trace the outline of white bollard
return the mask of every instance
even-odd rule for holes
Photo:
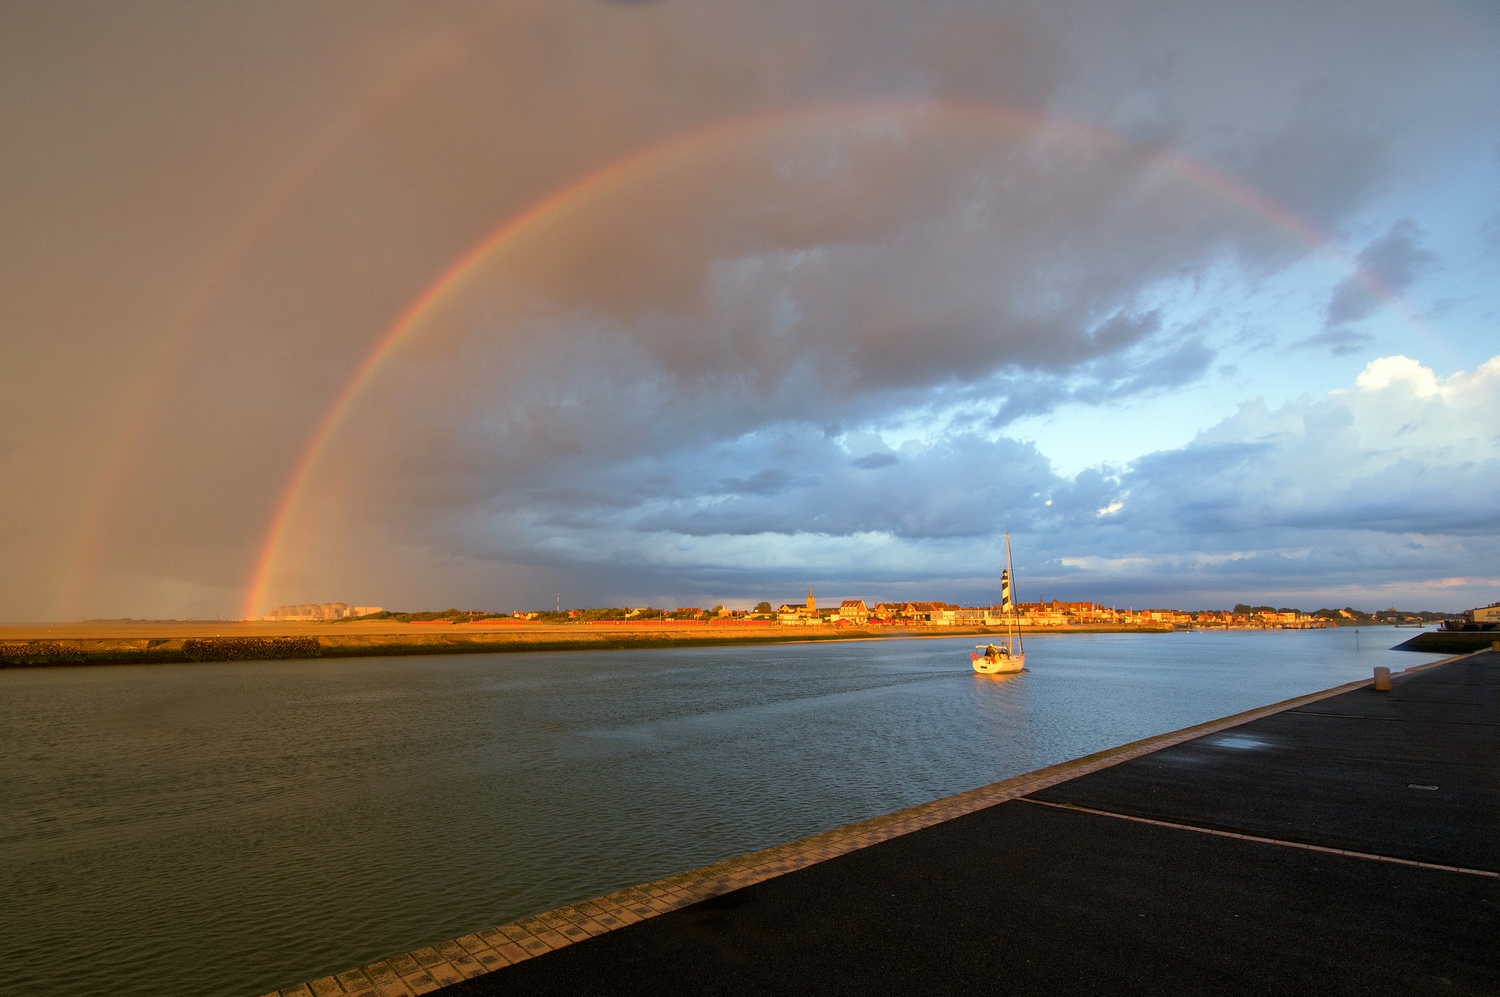
[[[1374,689],[1377,691],[1390,691],[1391,687],[1391,673],[1388,667],[1380,666],[1374,667]]]

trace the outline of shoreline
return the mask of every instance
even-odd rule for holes
[[[410,624],[342,625],[335,631],[326,623],[284,625],[212,623],[86,624],[43,626],[0,626],[0,668],[59,667],[137,664],[182,664],[224,661],[326,659],[412,655],[612,650],[972,637],[991,638],[1004,636],[1003,628],[969,627],[894,628],[890,627],[792,628],[773,623],[760,627],[739,626],[716,631],[711,625],[690,626],[641,624],[607,628],[576,624],[515,624],[458,626],[412,631]],[[1026,630],[1023,636],[1077,633],[1168,633],[1173,627],[1093,626]]]
[[[975,637],[989,639],[1006,636],[1004,628],[975,626],[905,627],[882,626],[790,627],[779,624],[719,626],[712,624],[639,623],[604,625],[569,623],[494,623],[442,626],[381,621],[368,623],[195,621],[111,622],[41,625],[0,625],[0,669],[142,664],[186,664],[226,661],[338,659],[414,655],[589,651]],[[1021,636],[1115,633],[1217,632],[1219,628],[1101,625],[1025,628]],[[1398,645],[1396,649],[1458,654],[1488,646],[1491,640],[1449,641],[1426,631]]]

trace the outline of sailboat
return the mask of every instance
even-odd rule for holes
[[[975,651],[970,653],[974,671],[981,674],[1003,674],[1021,672],[1025,663],[1025,654],[1018,626],[1012,587],[1014,575],[1009,534],[1005,534],[1006,542],[1006,564],[1001,573],[1002,611],[1007,621],[1007,635],[1004,644],[976,645]]]

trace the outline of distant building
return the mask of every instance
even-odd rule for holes
[[[1449,620],[1444,625],[1444,629],[1471,631],[1492,631],[1500,629],[1500,603],[1493,603],[1487,606],[1464,611],[1462,620]]]
[[[959,622],[959,614],[964,611],[959,606],[939,601],[934,602],[922,601],[918,602],[880,603],[875,606],[872,615],[884,621],[907,624],[952,625]]]
[[[916,621],[926,623],[930,625],[953,625],[956,621],[956,614],[960,607],[942,602],[917,602],[911,604],[913,617]]]
[[[1061,627],[1068,624],[1068,619],[1061,603],[1056,600],[1052,602],[1015,603],[1019,624],[1025,626]]]
[[[1016,611],[1022,618],[1019,622],[1025,625],[1058,627],[1082,624],[1116,622],[1118,614],[1103,605],[1091,602],[1065,602],[1055,599],[1049,602],[1016,603]]]
[[[1191,622],[1191,618],[1186,612],[1168,609],[1148,609],[1139,611],[1139,621],[1143,623],[1156,623],[1185,624]],[[1294,619],[1297,614],[1293,613],[1289,615]]]
[[[1061,612],[1072,623],[1113,622],[1113,615],[1108,609],[1102,605],[1087,601],[1081,602],[1062,602],[1054,599],[1050,605],[1054,612]]]
[[[822,623],[822,618],[818,615],[816,601],[810,585],[806,604],[782,604],[776,611],[778,623],[786,625],[805,625]]]
[[[871,612],[863,600],[842,600],[837,617],[838,621],[861,625],[867,624]]]
[[[269,621],[290,622],[322,621],[361,617],[382,612],[384,608],[376,606],[359,606],[351,607],[341,602],[334,603],[289,605],[276,607],[264,619]]]
[[[1257,615],[1263,620],[1268,622],[1285,623],[1294,623],[1305,617],[1304,615],[1294,610],[1282,612],[1280,611],[1262,611]]]

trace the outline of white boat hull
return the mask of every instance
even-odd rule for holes
[[[1025,653],[1011,655],[1001,655],[993,657],[986,655],[971,654],[974,671],[979,674],[1004,674],[1020,672],[1024,669]]]

